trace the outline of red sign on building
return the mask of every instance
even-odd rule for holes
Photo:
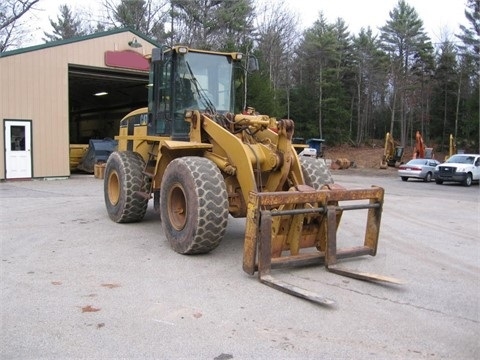
[[[124,51],[105,51],[105,65],[112,67],[123,68],[136,70],[149,71],[149,63],[147,59],[135,51],[126,50]]]

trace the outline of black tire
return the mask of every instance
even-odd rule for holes
[[[443,180],[437,179],[435,180],[436,184],[440,184],[439,185],[443,184]]]
[[[104,180],[104,195],[107,211],[110,218],[117,223],[128,223],[141,221],[145,215],[149,200],[135,194],[137,191],[144,192],[148,191],[149,184],[144,182],[142,173],[145,163],[140,154],[129,151],[123,152],[113,152],[109,157],[106,166]]]
[[[302,169],[303,177],[304,175],[305,184],[310,186],[317,190],[321,189],[321,187],[327,184],[333,184],[334,182],[331,174],[328,168],[323,159],[316,159],[316,158],[300,156],[299,158]]]
[[[462,183],[464,186],[468,187],[472,185],[472,174],[468,173],[466,178]]]
[[[163,176],[160,192],[160,211],[164,233],[173,249],[180,254],[193,254],[208,253],[219,245],[225,233],[228,221],[229,210],[228,197],[224,179],[218,167],[210,160],[198,157],[182,157],[174,160],[168,165]]]
[[[401,177],[401,180],[405,182],[408,180],[408,177]]]
[[[432,173],[430,172],[428,172],[425,177],[424,180],[424,182],[431,182],[432,178]]]

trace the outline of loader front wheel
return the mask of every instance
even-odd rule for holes
[[[325,184],[333,184],[334,182],[331,174],[324,160],[310,157],[306,157],[300,156],[300,163],[302,168],[302,172],[305,180],[305,184],[310,186],[319,191]]]
[[[168,165],[163,176],[160,192],[160,211],[163,230],[172,248],[180,254],[193,254],[208,253],[219,245],[226,230],[229,212],[227,191],[223,177],[217,166],[210,160],[198,157],[182,157],[174,160]]]
[[[137,222],[143,219],[147,209],[148,199],[136,195],[136,192],[146,192],[148,184],[144,183],[142,172],[145,164],[143,159],[140,154],[128,150],[123,152],[113,152],[109,157],[105,168],[104,185],[104,197],[107,210],[109,217],[114,221],[118,223],[124,223]]]

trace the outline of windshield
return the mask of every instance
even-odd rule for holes
[[[413,165],[420,165],[427,164],[428,161],[424,159],[415,159],[408,161],[408,164]]]
[[[225,56],[190,52],[180,58],[178,70],[178,84],[177,93],[178,97],[183,99],[186,107],[194,109],[207,110],[214,112],[226,112],[233,111],[232,85],[232,74],[233,68],[231,62],[231,58]]]
[[[473,156],[461,155],[453,155],[445,162],[448,163],[452,163],[469,164],[473,164],[475,159]]]

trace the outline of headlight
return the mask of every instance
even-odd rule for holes
[[[467,170],[467,168],[465,167],[458,167],[456,170],[457,173],[462,172],[466,172]]]

